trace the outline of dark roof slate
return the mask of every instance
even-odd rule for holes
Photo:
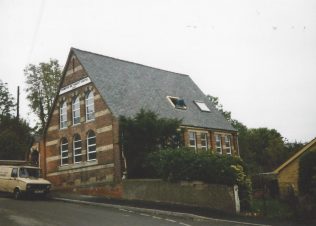
[[[213,105],[188,75],[180,74],[162,70],[138,64],[117,59],[73,48],[72,50],[84,68],[90,78],[106,102],[111,111],[116,117],[123,116],[129,117],[134,116],[138,113],[141,108],[155,112],[161,117],[182,119],[183,125],[224,130],[236,131],[231,125]],[[171,96],[183,98],[187,107],[186,110],[177,109],[172,106],[166,96]],[[202,112],[194,102],[195,100],[202,101],[208,106],[211,112]]]

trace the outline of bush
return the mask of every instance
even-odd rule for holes
[[[245,171],[246,168],[242,160],[238,157],[226,156],[222,156],[204,152],[200,153],[196,153],[187,148],[182,148],[180,149],[167,149],[154,152],[147,155],[144,167],[149,176],[153,178],[160,178],[172,182],[184,180],[190,181],[197,180],[212,184],[222,184],[231,186],[237,184],[239,187],[239,195],[242,208],[247,210],[250,206],[251,188],[251,182]]]
[[[316,168],[315,164],[316,160],[316,149],[314,149],[308,152],[307,152],[300,158],[299,167],[299,178],[298,183],[300,198],[300,202],[299,215],[306,220],[314,219],[312,220],[315,221],[316,207]]]
[[[316,160],[316,149],[313,150],[308,152],[303,155],[300,160],[299,165],[299,179],[298,183],[299,189],[300,194],[304,195],[305,194],[314,194],[316,197],[316,168],[315,164]]]
[[[149,172],[145,171],[142,166],[145,156],[149,153],[157,150],[160,148],[173,147],[177,147],[182,145],[181,137],[178,129],[181,123],[181,120],[175,119],[159,118],[158,115],[153,112],[142,109],[132,118],[120,117],[120,144],[126,158],[127,168],[127,178],[145,178],[153,172]]]

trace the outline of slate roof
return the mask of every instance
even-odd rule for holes
[[[121,115],[128,117],[135,116],[142,108],[156,112],[161,117],[183,119],[182,124],[188,126],[225,130],[236,131],[231,125],[213,105],[188,75],[180,74],[150,67],[109,57],[77,49],[72,48],[73,53],[75,54],[90,78],[104,99],[114,116],[118,117]],[[179,97],[184,99],[187,109],[183,110],[174,108],[167,99],[167,96]],[[211,112],[202,112],[194,102],[196,100],[205,102]]]

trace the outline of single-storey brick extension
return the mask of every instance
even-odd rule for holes
[[[161,117],[182,119],[181,130],[183,134],[185,145],[195,150],[210,150],[225,155],[238,155],[238,149],[237,132],[231,125],[213,105],[188,75],[180,74],[162,70],[93,53],[71,48],[63,73],[57,96],[48,120],[40,150],[40,164],[44,171],[45,176],[57,187],[89,185],[101,182],[121,182],[123,173],[122,168],[124,161],[119,142],[119,117],[124,116],[128,117],[136,115],[141,109],[150,110],[156,113]]]

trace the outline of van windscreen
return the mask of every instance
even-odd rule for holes
[[[27,168],[21,167],[19,170],[19,177],[24,178],[32,177],[36,178],[40,178],[41,176],[41,174],[40,169],[32,168]]]

